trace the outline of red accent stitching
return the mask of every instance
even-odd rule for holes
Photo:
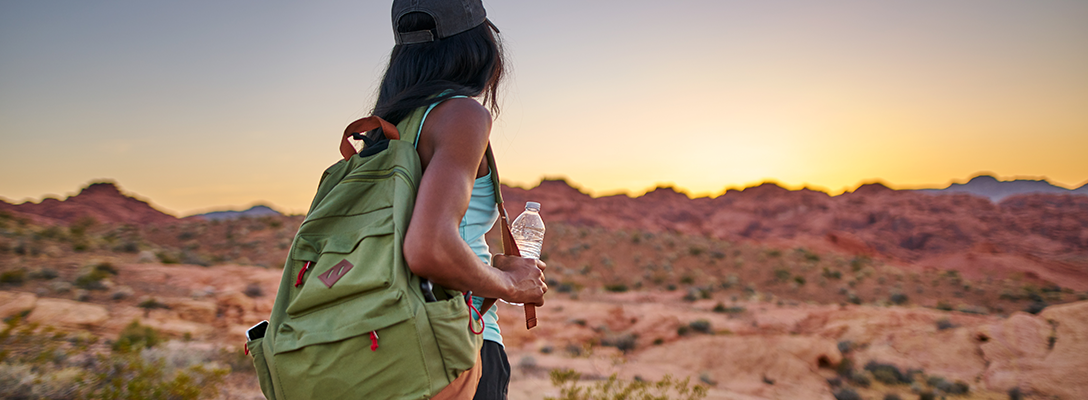
[[[297,287],[302,284],[302,281],[304,274],[308,268],[311,262],[307,261],[302,268],[299,273],[295,284],[294,286]]]
[[[376,351],[378,348],[378,336],[375,331],[370,331],[370,335],[372,342],[370,347],[371,351]]]

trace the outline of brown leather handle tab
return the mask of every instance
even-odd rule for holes
[[[381,128],[384,135],[387,139],[396,140],[400,139],[399,133],[396,127],[378,116],[371,116],[365,118],[359,119],[349,124],[344,133],[340,145],[340,151],[345,160],[348,160],[357,153],[353,145],[347,139],[357,133],[363,133],[377,128]]]

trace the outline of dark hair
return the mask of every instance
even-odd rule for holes
[[[476,27],[449,37],[425,43],[396,45],[391,52],[389,64],[384,74],[372,114],[396,124],[417,108],[458,95],[473,97],[484,95],[483,104],[489,107],[493,114],[498,114],[499,108],[496,98],[499,84],[504,73],[504,57],[500,38],[490,23],[486,22]],[[434,19],[426,13],[415,12],[402,16],[399,26],[402,33],[429,29],[436,36]],[[367,135],[374,139],[374,131]]]

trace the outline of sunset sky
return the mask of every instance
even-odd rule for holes
[[[1088,182],[1088,0],[1021,0],[881,1],[565,0],[531,1],[485,0],[491,20],[503,31],[511,69],[492,137],[504,182],[530,188],[543,177],[564,177],[591,194],[640,193],[665,183],[702,197],[772,179],[789,188],[807,186],[838,193],[878,179],[897,187],[941,187],[986,171],[1004,179],[1046,177],[1053,183],[1072,188]],[[266,203],[284,212],[305,213],[322,170],[338,159],[338,136],[349,121],[368,115],[392,42],[388,1],[15,1],[0,2],[0,197],[17,202],[70,195],[90,181],[109,179],[175,216]]]

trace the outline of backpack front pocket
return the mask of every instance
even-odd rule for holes
[[[298,292],[285,311],[294,318],[343,301],[351,297],[390,287],[394,278],[394,257],[400,257],[396,250],[391,208],[386,208],[358,215],[335,217],[336,221],[313,221],[314,224],[328,223],[340,228],[351,227],[352,231],[326,235],[301,235],[296,239],[291,266],[298,271]]]
[[[285,384],[281,390],[287,399],[356,399],[360,398],[391,399],[426,398],[430,389],[427,379],[418,379],[420,374],[426,374],[416,326],[401,292],[387,291],[350,299],[340,307],[321,309],[284,322],[275,335],[275,362],[278,381]]]

